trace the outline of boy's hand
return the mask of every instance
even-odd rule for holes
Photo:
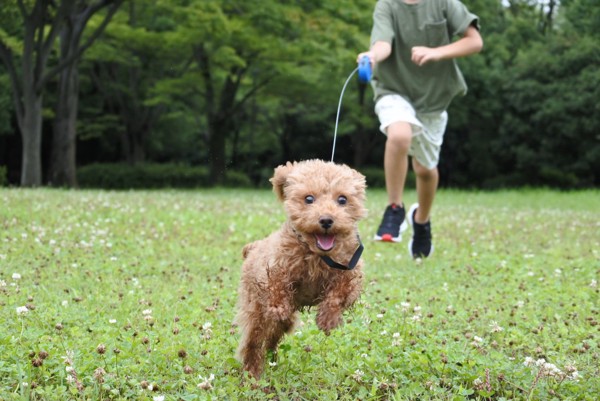
[[[411,58],[412,62],[419,66],[422,66],[429,62],[433,62],[438,61],[442,58],[442,54],[438,49],[420,46],[412,47],[412,54]]]
[[[367,56],[369,59],[372,67],[374,66],[376,61],[374,52],[372,51],[369,51],[361,53],[357,56],[357,63],[361,63],[360,62],[364,56]]]

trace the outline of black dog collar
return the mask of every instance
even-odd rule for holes
[[[342,270],[351,270],[355,268],[362,254],[364,247],[359,237],[358,236],[359,245],[349,262],[348,266],[343,265],[335,261],[326,255],[321,256],[321,258],[329,267]]]

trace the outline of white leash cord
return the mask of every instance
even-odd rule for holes
[[[332,150],[331,161],[332,163],[334,160],[334,156],[335,152],[337,135],[338,125],[341,107],[344,92],[348,83],[354,74],[358,71],[359,67],[357,67],[351,72],[346,81],[342,89],[339,100],[336,118],[335,125],[333,144]]]

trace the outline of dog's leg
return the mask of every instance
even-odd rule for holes
[[[246,321],[246,326],[244,329],[238,350],[238,355],[242,362],[244,370],[249,372],[250,376],[259,379],[262,372],[264,364],[265,354],[265,341],[264,320],[254,318]]]
[[[348,308],[359,298],[362,287],[362,273],[357,274],[340,273],[327,289],[325,293],[322,301],[319,305],[316,321],[319,328],[327,334],[332,330],[339,326],[342,322],[342,313]]]
[[[268,297],[266,314],[268,318],[278,321],[285,321],[290,319],[295,311],[293,303],[293,285],[285,269],[268,269]]]
[[[291,332],[295,326],[296,314],[294,314],[292,318],[283,321],[275,322],[274,323],[272,330],[270,330],[266,341],[266,347],[267,351],[275,355],[277,351],[278,345],[284,335]]]

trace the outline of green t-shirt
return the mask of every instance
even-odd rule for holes
[[[387,94],[398,94],[406,98],[418,112],[434,112],[446,110],[455,95],[467,93],[467,86],[455,60],[444,60],[419,66],[411,62],[411,48],[415,46],[437,47],[451,43],[453,36],[462,36],[471,24],[479,29],[477,16],[473,14],[458,0],[422,0],[415,4],[408,4],[401,0],[378,0],[373,15],[374,22],[371,34],[371,44],[377,41],[384,41],[392,44],[392,52],[389,57],[375,66],[372,83],[374,91],[375,101]]]

